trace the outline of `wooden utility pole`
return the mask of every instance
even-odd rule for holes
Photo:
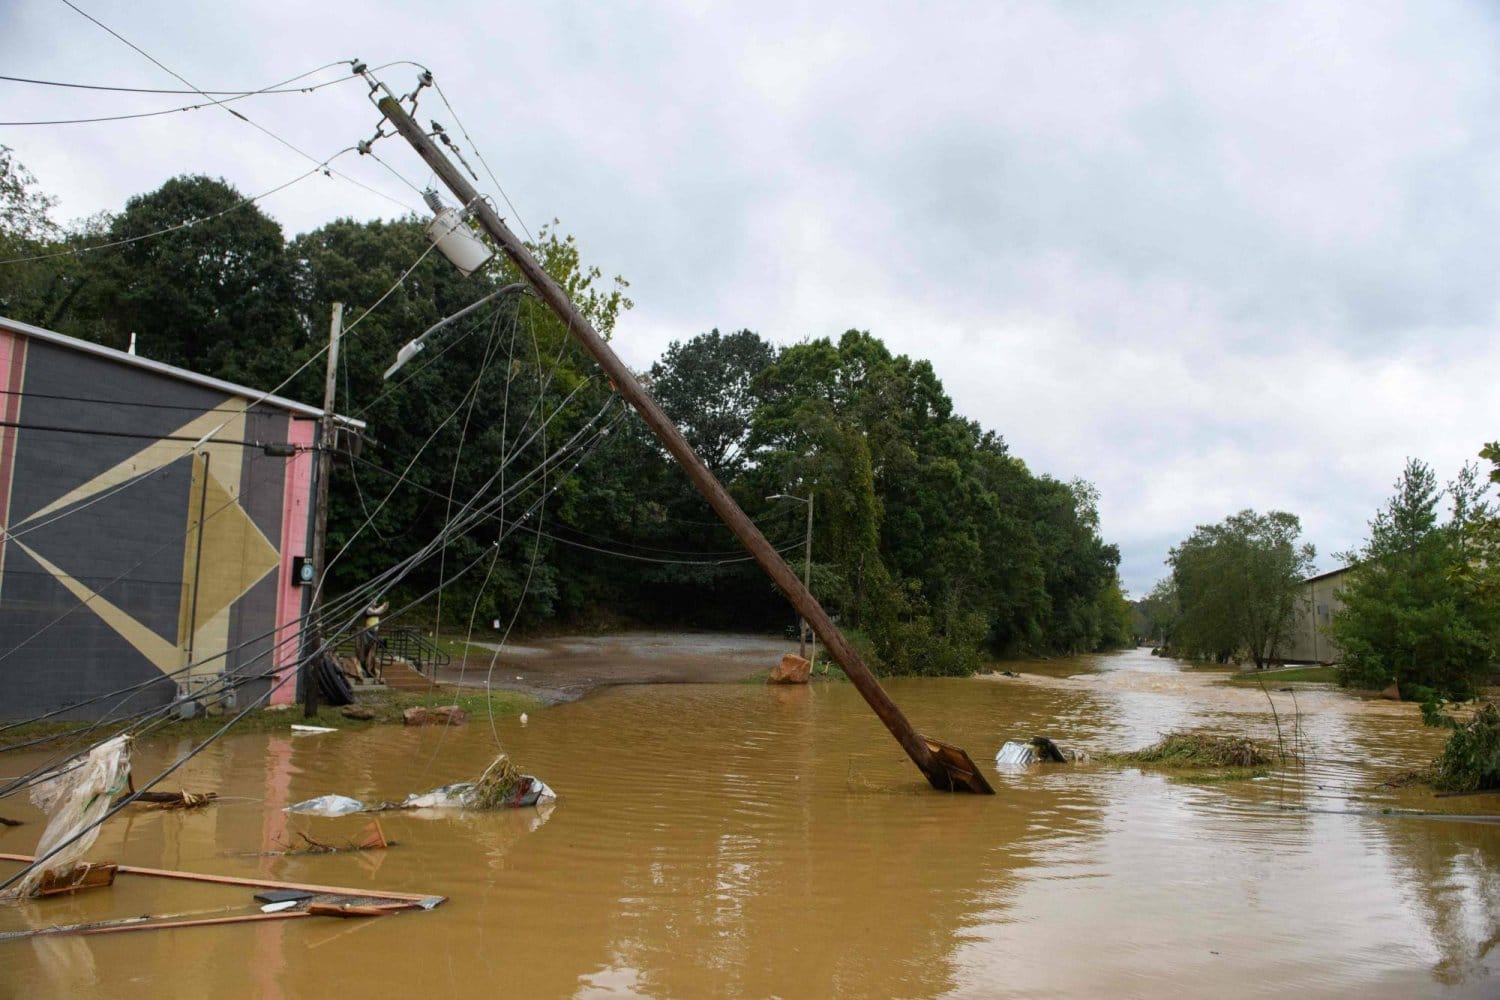
[[[303,678],[305,715],[310,718],[316,714],[318,702],[318,682],[315,663],[311,661],[310,654],[321,647],[324,629],[321,614],[325,580],[328,501],[333,451],[336,445],[337,434],[334,407],[336,393],[337,367],[342,327],[343,302],[334,302],[326,361],[325,391],[318,443],[312,556],[315,560],[316,573],[312,604],[307,621],[315,631],[316,639],[313,643],[303,643],[304,655]]]
[[[936,789],[994,793],[982,773],[962,749],[921,735],[912,726],[802,582],[730,496],[674,424],[553,279],[543,269],[492,208],[389,92],[376,103],[379,109],[507,255],[536,293],[563,321],[570,332],[595,359],[620,394],[637,410],[650,430],[677,461],[698,490],[815,631],[869,705]]]

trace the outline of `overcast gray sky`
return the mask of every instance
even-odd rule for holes
[[[1333,553],[1357,545],[1408,455],[1425,458],[1445,480],[1500,431],[1496,263],[1500,258],[1500,33],[1493,5],[1446,2],[719,4],[172,2],[75,1],[199,88],[251,89],[354,55],[374,65],[409,58],[430,67],[527,225],[558,218],[591,263],[629,278],[637,307],[620,322],[614,345],[631,365],[644,368],[671,342],[707,330],[749,328],[778,343],[866,328],[898,352],[931,359],[961,413],[999,432],[1034,471],[1097,483],[1105,536],[1122,547],[1122,581],[1138,597],[1163,575],[1166,551],[1195,527],[1246,507],[1294,511],[1329,569]],[[117,123],[0,129],[69,219],[108,209],[180,172],[218,175],[253,195],[306,171],[308,161],[220,109]],[[176,87],[172,77],[56,0],[0,1],[0,63],[7,75],[141,87]],[[235,106],[319,160],[371,134],[378,118],[355,82],[304,95],[258,97]],[[387,199],[335,178],[313,177],[261,203],[292,235],[341,216],[370,218],[419,207],[415,193],[373,161],[348,155],[338,165]],[[0,119],[74,118],[171,107],[188,99],[58,90],[0,82]],[[393,139],[376,149],[418,187],[428,173]],[[381,72],[394,90],[408,90],[417,69],[403,64]],[[429,90],[422,115],[452,122]]]

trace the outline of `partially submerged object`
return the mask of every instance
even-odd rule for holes
[[[196,809],[213,803],[218,797],[217,792],[194,793],[184,790],[175,792],[164,792],[144,791],[135,793],[134,798],[136,802],[162,809]]]
[[[468,712],[458,704],[432,707],[416,706],[406,708],[403,712],[403,723],[408,726],[425,725],[465,725],[468,720]]]
[[[557,801],[557,794],[540,779],[520,772],[506,754],[500,753],[477,781],[453,783],[422,793],[413,793],[401,802],[386,802],[370,805],[346,796],[331,794],[300,802],[285,808],[285,812],[334,817],[357,813],[429,808],[479,810],[540,806]]]
[[[367,806],[359,800],[346,796],[335,794],[328,794],[286,806],[283,812],[332,817],[342,816],[365,811]]]
[[[767,683],[772,684],[808,684],[811,668],[811,662],[807,659],[794,653],[786,653],[768,678]]]
[[[109,810],[115,795],[127,789],[130,767],[129,736],[121,735],[97,745],[86,754],[73,758],[54,769],[52,775],[33,786],[30,796],[31,802],[50,816],[36,849],[36,856],[44,860],[4,894],[13,898],[38,895],[45,885],[65,887],[56,891],[69,892],[84,887],[89,878],[100,877],[84,874],[75,885],[70,874],[97,839],[100,821]]]
[[[1067,763],[1069,759],[1051,739],[1041,736],[1034,736],[1027,742],[1007,741],[997,754],[995,761],[999,767],[1025,767],[1037,762]]]
[[[1270,759],[1255,742],[1245,737],[1196,732],[1167,733],[1156,744],[1134,752],[1112,755],[1113,759],[1130,763],[1156,764],[1166,767],[1214,769],[1219,768],[1251,769],[1270,766]]]
[[[261,891],[255,899],[273,898],[277,904],[291,902],[293,906],[268,911],[255,905],[249,911],[209,917],[203,913],[224,914],[225,908],[181,914],[147,915],[69,925],[58,925],[0,934],[0,941],[43,936],[68,935],[90,935],[145,930],[171,929],[321,916],[379,916],[406,910],[430,910],[447,901],[445,896],[381,891],[297,883],[120,865],[117,870],[123,875],[182,880],[219,885],[250,887]],[[30,855],[0,854],[0,860],[30,864],[34,860]]]
[[[505,253],[542,302],[555,312],[575,340],[598,362],[613,389],[640,414],[647,426],[723,521],[818,636],[853,685],[935,790],[993,794],[993,789],[963,748],[918,733],[805,585],[728,492],[678,428],[570,298],[562,286],[550,276],[494,210],[383,83],[374,80],[370,96],[398,134],[404,137]]]

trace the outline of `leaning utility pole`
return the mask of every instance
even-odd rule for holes
[[[318,440],[314,526],[311,554],[315,560],[316,573],[312,604],[306,622],[316,631],[317,639],[313,644],[303,642],[304,656],[303,674],[305,715],[310,718],[317,713],[318,683],[315,666],[309,655],[310,651],[321,647],[324,628],[321,619],[322,595],[325,582],[328,501],[333,451],[336,445],[336,423],[334,413],[337,367],[342,325],[343,302],[335,302],[333,306],[326,362],[325,392]]]
[[[994,793],[979,769],[962,749],[918,734],[802,582],[730,496],[674,424],[553,279],[543,269],[505,223],[382,84],[385,93],[376,106],[452,192],[466,211],[471,211],[539,296],[563,321],[571,333],[594,358],[620,394],[636,409],[652,432],[678,462],[698,490],[815,631],[869,705],[936,789]]]

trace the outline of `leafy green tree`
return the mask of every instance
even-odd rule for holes
[[[820,339],[788,347],[754,384],[761,401],[752,419],[750,475],[770,494],[798,483],[818,494],[819,526],[815,555],[845,579],[848,617],[871,637],[888,670],[943,674],[972,672],[985,645],[995,653],[1088,650],[1119,642],[1121,614],[1115,578],[1118,551],[1098,537],[1097,494],[1089,484],[1034,477],[998,438],[957,415],[929,363],[891,354],[879,340],[862,331],[848,331],[836,342]]]
[[[13,149],[0,144],[0,238],[6,241],[7,258],[19,243],[43,244],[56,240],[61,234],[60,228],[49,215],[56,204],[56,199],[39,190],[35,176],[17,160]]]
[[[1244,651],[1259,668],[1277,657],[1280,647],[1289,640],[1297,619],[1299,585],[1311,569],[1316,552],[1310,544],[1297,545],[1301,529],[1297,516],[1276,510],[1263,515],[1246,509],[1216,525],[1203,525],[1172,551],[1169,558],[1181,613],[1173,631],[1173,648],[1188,656],[1210,658],[1224,662]]]
[[[1158,647],[1170,647],[1177,622],[1181,613],[1174,577],[1168,576],[1158,581],[1149,595],[1138,602],[1140,616],[1138,637]]]
[[[140,353],[153,359],[253,386],[275,387],[292,367],[297,348],[308,340],[297,321],[294,271],[280,227],[224,181],[198,176],[172,178],[152,193],[133,197],[100,235],[107,241],[133,240],[120,246],[100,250],[80,258],[79,291],[55,323],[59,330],[124,350],[132,333],[138,334]],[[174,231],[146,236],[199,219]]]
[[[653,395],[715,475],[726,480],[741,472],[745,462],[744,448],[748,440],[756,399],[752,387],[755,378],[775,360],[775,348],[749,329],[725,335],[716,329],[685,342],[672,341],[661,359],[650,368],[650,387]]]
[[[26,322],[43,323],[49,316],[51,302],[55,300],[60,273],[72,263],[61,256],[46,256],[66,249],[59,245],[64,236],[63,229],[50,217],[57,200],[40,190],[36,178],[16,157],[11,147],[0,145],[0,260],[9,262],[0,264],[0,314]]]
[[[1448,490],[1454,502],[1449,521],[1440,524],[1438,507],[1443,495],[1430,468],[1420,460],[1409,459],[1391,499],[1370,524],[1370,536],[1361,550],[1348,556],[1355,564],[1341,595],[1344,606],[1332,619],[1331,634],[1342,650],[1344,681],[1363,687],[1382,688],[1396,681],[1405,696],[1421,699],[1470,697],[1479,686],[1496,656],[1500,609],[1489,587],[1479,538],[1481,525],[1492,517],[1476,472],[1468,468]]]

